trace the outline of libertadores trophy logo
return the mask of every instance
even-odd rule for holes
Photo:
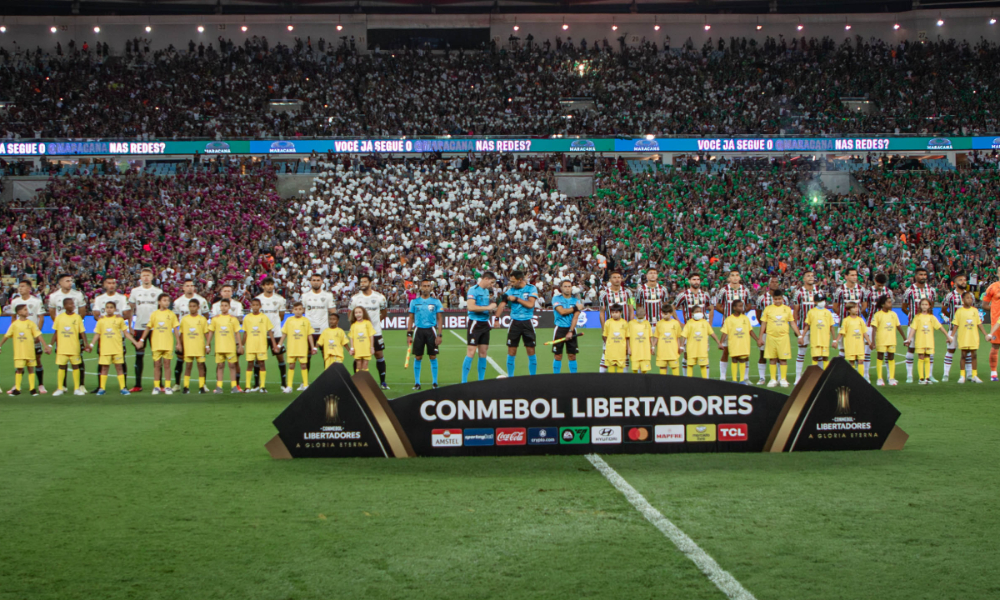
[[[326,412],[326,424],[340,424],[339,405],[339,397],[336,395],[330,395],[325,398]]]
[[[836,388],[837,398],[837,402],[833,422],[854,422],[850,405],[850,388],[845,386]]]

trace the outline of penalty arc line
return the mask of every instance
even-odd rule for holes
[[[688,536],[655,508],[636,490],[597,454],[587,454],[586,458],[646,519],[656,527],[704,573],[728,598],[735,600],[756,600],[754,596],[747,590],[728,572],[721,568],[715,560],[702,549]]]
[[[487,360],[494,368],[499,374],[506,376],[506,372],[491,356],[487,355]],[[465,338],[458,334],[453,330],[448,330],[450,332],[464,343],[466,342]]]

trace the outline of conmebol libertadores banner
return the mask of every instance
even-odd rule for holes
[[[311,457],[383,457],[614,453],[752,452],[901,449],[908,436],[895,425],[900,412],[842,359],[837,358],[824,370],[810,368],[789,396],[766,389],[715,380],[658,375],[586,373],[516,377],[440,387],[388,401],[367,371],[351,376],[340,363],[327,370],[274,421],[279,433],[266,445],[274,458]]]

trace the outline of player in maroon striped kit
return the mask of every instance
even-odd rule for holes
[[[877,299],[882,296],[887,296],[889,300],[894,300],[894,295],[887,285],[888,278],[885,274],[879,273],[873,277],[873,287],[868,290],[869,298],[869,303],[867,309],[861,313],[865,320],[868,327],[869,340],[874,344],[875,338],[875,332],[872,326],[872,320],[880,308],[877,304]],[[869,378],[870,358],[873,351],[871,347],[866,347],[865,378]],[[899,330],[900,334],[905,338],[905,333],[901,327]]]
[[[660,317],[662,303],[668,300],[668,291],[666,287],[658,283],[658,270],[654,268],[649,268],[646,273],[646,281],[638,286],[635,296],[637,308],[641,307],[645,309],[646,313],[646,317],[654,328]]]
[[[815,274],[811,271],[807,271],[803,276],[803,284],[792,292],[792,305],[796,323],[800,330],[805,330],[805,323],[808,312],[816,305],[815,296],[822,293],[815,287]],[[810,344],[811,336],[807,330],[805,336],[799,339],[796,366],[796,375],[795,384],[799,382],[803,371],[806,354]]]
[[[606,320],[611,319],[610,308],[614,305],[621,305],[624,309],[621,317],[626,321],[630,320],[632,313],[632,293],[622,285],[623,275],[618,271],[613,271],[610,276],[608,285],[601,289],[599,296],[599,317],[602,331]],[[599,372],[607,373],[604,348],[602,348],[602,354],[600,363]]]
[[[913,319],[919,312],[919,305],[921,300],[926,299],[930,301],[932,309],[936,301],[936,291],[927,283],[928,273],[925,268],[920,267],[915,270],[914,277],[914,282],[904,293],[902,297],[902,309],[908,319],[909,324]],[[911,344],[907,349],[906,359],[907,383],[913,383],[913,370],[914,348]],[[930,354],[931,374],[933,371],[934,355]],[[929,378],[932,383],[939,382],[930,374]],[[909,326],[907,327],[907,336],[903,339],[909,339]]]
[[[677,296],[674,302],[675,312],[675,318],[679,319],[678,311],[683,314],[685,323],[692,318],[693,310],[695,306],[700,306],[704,307],[711,306],[711,296],[705,290],[701,288],[701,279],[700,275],[695,273],[688,276],[688,287]],[[682,353],[681,357],[682,367],[682,373],[687,371],[686,355]],[[704,377],[709,378],[708,369],[707,368]]]
[[[851,267],[845,273],[845,283],[836,290],[833,297],[833,311],[839,318],[838,324],[847,316],[847,303],[857,303],[861,315],[867,314],[867,310],[870,303],[870,295],[868,290],[858,283],[858,269]],[[870,364],[870,349],[866,345],[866,350],[864,375],[867,380],[868,368]],[[840,349],[840,356],[844,357],[844,350],[843,345]]]
[[[968,291],[968,280],[965,273],[957,273],[953,278],[954,289],[942,301],[941,312],[942,316],[941,323],[948,324],[954,317],[955,311],[963,306],[962,297]],[[944,360],[943,375],[943,381],[948,381],[953,360],[953,356],[957,349],[957,336],[954,336],[953,341],[948,344]]]
[[[731,270],[728,276],[726,284],[717,290],[713,302],[715,311],[723,314],[723,321],[732,314],[732,306],[734,302],[741,301],[748,307],[751,297],[751,292],[749,288],[741,284],[741,276],[738,270]],[[727,343],[723,343],[721,347],[720,370],[720,380],[725,381],[727,377],[727,369],[729,356]],[[745,374],[745,381],[749,381],[749,375]]]
[[[765,308],[774,303],[773,294],[780,289],[780,279],[776,276],[771,276],[768,281],[768,289],[757,298],[756,305],[756,313],[758,320],[763,313]],[[759,352],[758,365],[758,369],[759,379],[757,383],[758,386],[764,386],[767,382],[765,378],[767,363],[767,359],[765,358],[766,334],[763,333],[758,336],[758,348]]]

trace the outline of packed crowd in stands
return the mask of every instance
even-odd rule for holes
[[[153,265],[158,285],[177,296],[184,278],[194,278],[202,295],[212,298],[223,283],[235,284],[238,298],[257,293],[263,277],[275,277],[283,296],[298,299],[311,272],[319,272],[341,304],[354,292],[358,274],[372,273],[393,306],[405,306],[414,280],[428,275],[436,281],[440,297],[452,308],[462,307],[466,289],[487,269],[504,277],[520,268],[549,295],[556,281],[569,276],[582,298],[592,303],[612,270],[622,270],[630,284],[637,284],[647,267],[657,267],[668,286],[683,286],[691,273],[699,273],[709,288],[720,286],[730,268],[740,269],[749,284],[760,289],[772,275],[793,286],[806,270],[815,270],[819,286],[830,289],[842,282],[845,268],[859,266],[863,280],[885,272],[893,289],[905,288],[916,266],[928,268],[932,281],[946,289],[951,274],[962,269],[983,282],[1000,267],[999,175],[997,171],[901,172],[875,168],[855,174],[864,191],[840,195],[810,189],[813,174],[765,163],[748,163],[717,174],[670,168],[637,175],[616,165],[597,175],[593,197],[568,198],[558,192],[552,171],[534,170],[510,156],[479,158],[386,160],[383,156],[320,162],[323,171],[306,198],[279,199],[273,169],[263,162],[229,157],[205,162],[174,177],[159,177],[137,172],[53,178],[37,199],[0,205],[0,222],[5,223],[0,272],[6,278],[34,277],[45,291],[62,271],[71,273],[85,292],[93,295],[105,274],[117,277],[124,287],[136,284],[141,266]]]
[[[513,50],[484,47],[482,51],[434,53],[419,49],[361,54],[350,46],[298,39],[290,46],[253,36],[240,45],[221,38],[214,44],[151,50],[147,40],[129,40],[124,47],[23,49],[8,41],[0,49],[0,86],[10,104],[0,116],[0,135],[6,138],[89,137],[168,139],[176,137],[377,136],[466,134],[515,135],[755,134],[902,133],[945,134],[991,132],[998,129],[1000,74],[1000,45],[984,40],[974,45],[954,40],[891,44],[882,41],[768,38],[763,44],[743,38],[715,39],[698,48],[689,42],[673,47],[646,42],[637,47],[573,40],[525,44]],[[594,107],[568,114],[558,102],[563,97],[592,98]],[[271,112],[269,100],[294,98],[303,102],[297,111]],[[872,112],[852,110],[840,98],[865,97],[877,108]]]

